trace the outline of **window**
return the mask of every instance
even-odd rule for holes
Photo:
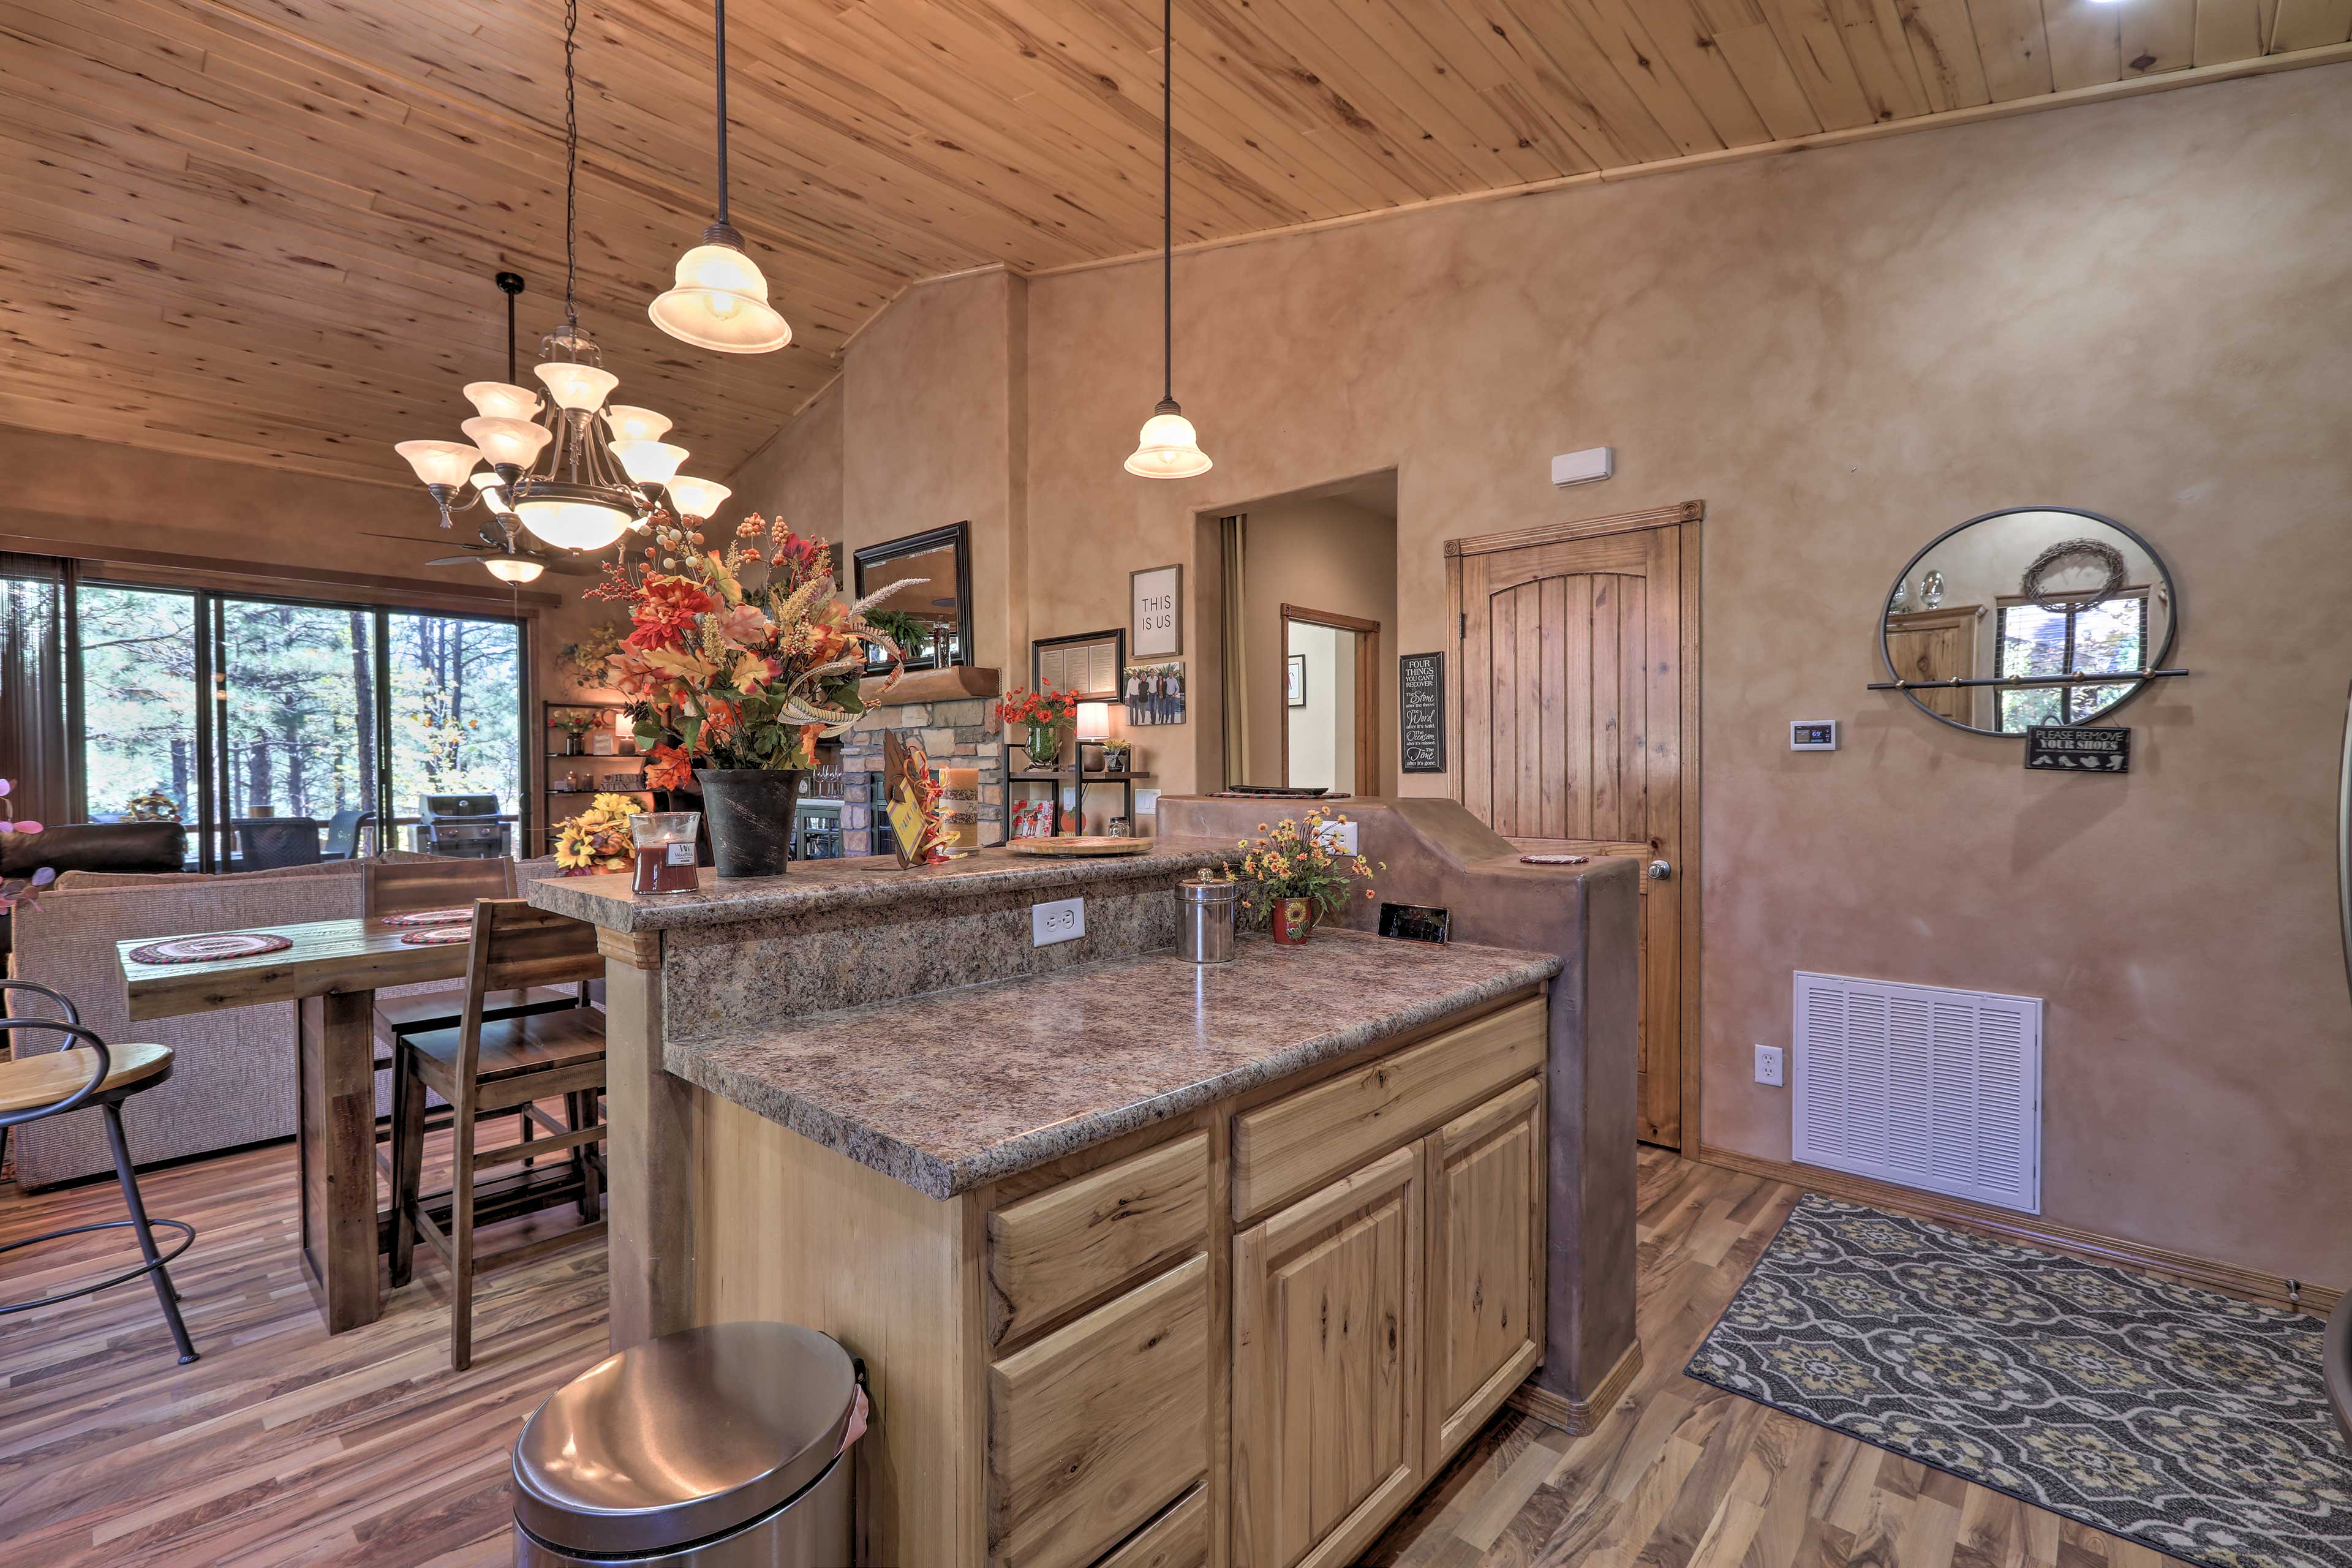
[[[27,698],[44,689],[59,715],[56,798],[41,817],[65,823],[173,814],[190,828],[190,868],[250,869],[256,846],[275,865],[326,858],[412,847],[429,796],[494,797],[509,853],[528,842],[522,755],[525,637],[520,621],[81,579],[73,563],[45,562],[52,574],[0,571],[0,720],[22,731],[47,709]],[[58,656],[43,656],[39,630],[49,604],[60,604],[63,635]],[[318,824],[314,834],[270,826],[290,818]]]
[[[2056,612],[2029,600],[2004,600],[2000,605],[1996,672],[2000,677],[2089,675],[2141,669],[2147,658],[2147,589],[2134,587],[2109,598],[2084,602]],[[2052,687],[2000,691],[2000,730],[2019,733],[2032,725],[2086,723],[2097,718],[2130,692],[2133,683]]]

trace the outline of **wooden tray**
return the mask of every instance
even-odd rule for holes
[[[1017,838],[1007,840],[1007,847],[1013,854],[1050,858],[1071,858],[1129,855],[1148,853],[1153,842],[1147,838],[1098,836],[1061,836],[1049,837]]]

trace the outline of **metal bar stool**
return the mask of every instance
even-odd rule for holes
[[[26,981],[0,980],[0,993],[23,991],[44,996],[63,1010],[64,1020],[18,1016],[0,1017],[0,1031],[26,1028],[50,1030],[82,1044],[50,1054],[0,1062],[0,1155],[5,1155],[6,1131],[17,1125],[97,1104],[103,1111],[113,1160],[130,1218],[69,1227],[0,1246],[0,1255],[68,1237],[112,1228],[132,1229],[144,1259],[142,1265],[101,1280],[26,1301],[0,1305],[0,1316],[46,1307],[149,1276],[184,1365],[199,1359],[182,1318],[166,1266],[192,1246],[195,1232],[187,1222],[149,1218],[141,1196],[121,1121],[121,1103],[131,1095],[164,1082],[172,1072],[173,1050],[159,1044],[130,1044],[110,1048],[95,1032],[82,1026],[71,1000],[50,987]],[[158,1226],[175,1231],[180,1238],[168,1253],[160,1252],[152,1231]],[[89,1077],[80,1079],[82,1060],[89,1062]]]

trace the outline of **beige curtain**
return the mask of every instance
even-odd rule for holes
[[[1253,779],[1248,752],[1249,717],[1246,643],[1246,517],[1236,513],[1221,519],[1221,645],[1223,691],[1223,718],[1225,784]]]

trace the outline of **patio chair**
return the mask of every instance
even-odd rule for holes
[[[314,865],[321,863],[320,824],[316,818],[305,817],[239,819],[236,824],[242,869],[248,871]]]

